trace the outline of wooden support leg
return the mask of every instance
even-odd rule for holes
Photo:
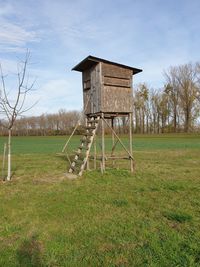
[[[89,156],[86,164],[86,169],[89,170],[90,170],[89,164],[90,166],[89,161]],[[88,118],[86,117],[85,120],[85,124],[87,128],[88,125]]]
[[[129,113],[129,145],[130,153],[132,157],[131,159],[130,157],[130,167],[132,173],[134,169],[133,154],[132,139],[132,113]]]
[[[105,170],[105,135],[104,120],[104,115],[102,112],[101,116],[102,126],[102,172],[106,171]]]
[[[95,133],[94,139],[93,143],[94,141],[94,169],[98,168],[97,167],[96,164],[97,156],[97,152],[96,139],[96,135]]]
[[[114,117],[112,117],[111,122],[111,126],[113,131],[112,132],[112,152],[114,150],[115,142],[115,137],[113,132],[114,130]],[[113,159],[112,164],[113,168],[114,166],[115,161]]]
[[[129,150],[127,149],[118,136],[112,128],[104,118],[104,121],[109,128],[110,128],[117,139],[122,146],[129,156],[129,157],[133,159],[133,156],[131,155]],[[116,142],[115,143],[116,145]]]
[[[2,178],[4,182],[5,180],[4,174],[5,168],[5,161],[7,149],[7,143],[5,143],[4,146],[3,158],[2,167]]]

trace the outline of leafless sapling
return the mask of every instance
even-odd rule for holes
[[[30,53],[28,50],[23,61],[18,62],[16,78],[16,86],[15,90],[9,91],[6,85],[6,77],[3,72],[2,67],[0,63],[1,88],[0,86],[0,114],[1,118],[0,123],[3,127],[7,129],[8,133],[8,138],[7,147],[8,151],[7,156],[8,161],[7,176],[6,180],[9,181],[11,180],[11,145],[12,129],[16,121],[16,119],[32,108],[36,103],[33,104],[28,107],[25,106],[26,102],[27,95],[33,90],[34,82],[29,82],[29,76],[27,70],[28,66],[30,63]]]

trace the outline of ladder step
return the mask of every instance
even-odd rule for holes
[[[96,123],[100,120],[96,119],[93,119],[95,120],[88,119],[88,121],[86,122],[91,123]]]
[[[93,133],[89,132],[87,133],[82,134],[85,136],[93,136]]]
[[[77,155],[76,153],[76,155],[78,158],[75,157],[72,162],[73,164],[73,161],[76,165],[77,162],[80,162],[84,160],[84,156],[81,154]]]
[[[75,173],[81,176],[83,171],[84,171],[87,161],[89,157],[89,154],[92,144],[97,128],[97,126],[100,117],[90,117],[87,122],[91,124],[85,127],[84,126],[85,132],[82,138],[80,139],[81,143],[79,147],[78,146],[78,151],[73,151],[76,153],[73,161],[69,170],[69,173]]]
[[[71,165],[70,169],[71,169],[73,173],[79,173],[80,169],[80,167],[78,166],[74,166],[72,167]]]
[[[76,150],[72,151],[76,154],[74,155],[80,156],[81,153],[82,155],[82,151],[77,150],[76,152]]]
[[[82,149],[87,150],[90,148],[83,146],[79,146],[78,148],[82,150]]]
[[[79,173],[83,165],[83,161],[79,162],[79,163],[74,165],[73,167],[71,164],[70,169],[74,172],[72,173],[76,172]]]
[[[70,169],[72,169],[72,171],[75,171],[76,170],[76,166],[77,165],[73,166],[71,164]]]
[[[85,129],[88,130],[92,130],[96,129],[96,126],[86,126]]]
[[[90,143],[91,141],[91,140],[85,137],[86,138],[82,138],[79,140],[83,143]]]
[[[73,167],[71,164],[70,169],[72,169],[72,171],[79,171],[83,163],[82,161],[81,163],[77,164],[76,163]]]
[[[75,159],[72,161],[76,163],[83,162],[84,157],[83,159],[77,158],[78,159]]]

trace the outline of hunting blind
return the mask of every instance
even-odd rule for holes
[[[134,68],[127,66],[91,56],[89,56],[82,61],[76,66],[72,69],[74,70],[82,72],[83,91],[84,107],[85,113],[86,115],[99,113],[103,112],[111,115],[113,114],[122,114],[132,112],[133,108],[132,80],[132,75],[136,74],[142,70]],[[89,98],[90,98],[89,103],[87,103]]]
[[[124,158],[130,159],[131,165],[131,171],[133,171],[132,140],[132,118],[133,106],[132,77],[143,70],[128,66],[92,56],[88,56],[71,70],[82,72],[82,79],[84,112],[86,119],[85,132],[81,140],[81,144],[75,154],[74,160],[70,162],[71,166],[69,170],[70,173],[76,173],[80,176],[87,165],[89,168],[89,158],[93,158],[95,168],[97,156],[96,154],[96,144],[94,144],[94,154],[92,157],[90,154],[92,144],[95,139],[96,131],[100,121],[101,121],[101,151],[100,164],[102,172],[105,170],[105,161],[108,159],[121,159],[113,154],[117,143],[120,143],[128,155],[127,157],[122,157]],[[114,129],[114,118],[124,116],[129,118],[129,149],[124,145]],[[105,155],[105,142],[104,138],[105,132],[105,125],[112,130],[112,149],[110,157]],[[63,149],[64,153],[69,142],[69,139]],[[72,134],[75,132],[75,129]]]

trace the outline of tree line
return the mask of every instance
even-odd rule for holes
[[[153,133],[176,132],[191,132],[199,130],[200,114],[200,63],[189,63],[179,66],[171,67],[166,71],[164,73],[165,82],[162,89],[151,89],[145,84],[138,85],[134,93],[134,116],[135,132],[140,133]]]
[[[157,133],[180,132],[192,132],[200,130],[200,63],[190,63],[182,65],[170,67],[167,71],[164,72],[164,83],[161,89],[150,88],[146,83],[135,85],[133,95],[133,124],[135,133]],[[54,114],[44,114],[40,116],[22,117],[18,118],[13,126],[12,131],[13,135],[38,135],[42,136],[49,135],[67,135],[71,133],[80,118],[83,125],[84,121],[84,117],[81,111],[67,111],[63,109]],[[126,118],[117,118],[115,124],[118,132],[124,133],[128,130]],[[0,120],[0,135],[7,135],[7,131],[2,125]],[[81,134],[81,127],[79,127],[76,133]]]
[[[66,135],[70,134],[80,118],[81,118],[82,114],[81,112],[77,111],[66,111],[62,109],[58,113],[52,114],[43,114],[40,116],[20,117],[22,118],[17,119],[12,129],[12,134],[16,136],[30,136],[28,135],[35,136],[58,135]],[[6,129],[0,126],[1,135],[5,135],[7,134]]]

